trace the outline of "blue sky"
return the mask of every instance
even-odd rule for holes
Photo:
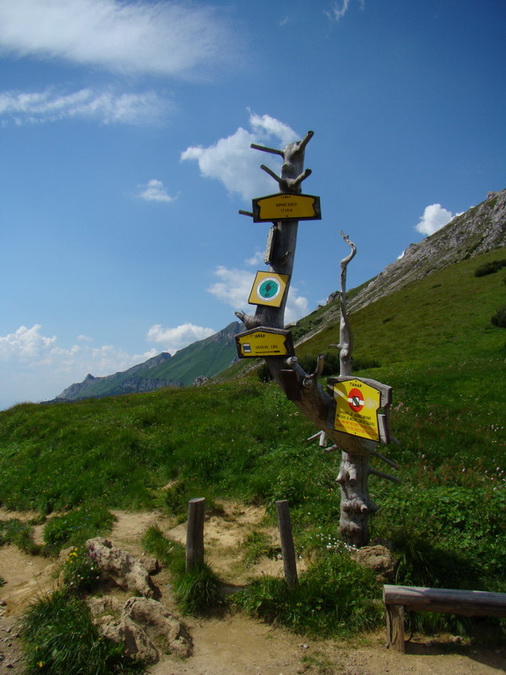
[[[349,271],[349,287],[365,282],[398,257],[404,249],[485,198],[488,191],[505,188],[506,4],[503,0],[221,0],[211,2],[88,0],[2,0],[0,7],[0,409],[19,402],[51,399],[73,382],[126,369],[161,351],[173,352],[226,326],[246,304],[255,271],[264,269],[263,256],[268,226],[236,213],[251,206],[251,198],[274,193],[278,187],[258,166],[264,162],[276,170],[276,157],[249,149],[251,141],[280,148],[311,130],[316,133],[306,150],[306,165],[314,172],[303,184],[304,192],[321,196],[322,221],[301,222],[287,320],[306,315],[338,288],[339,260],[349,253],[338,232],[343,229],[359,247]]]

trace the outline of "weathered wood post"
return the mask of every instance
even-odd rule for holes
[[[351,375],[351,336],[345,308],[341,318],[340,349],[341,372],[339,378],[329,382],[328,391],[324,390],[318,381],[323,368],[323,355],[318,356],[315,372],[307,374],[297,362],[290,332],[284,326],[284,313],[293,268],[299,220],[321,219],[319,197],[301,194],[301,184],[312,172],[304,167],[305,150],[314,133],[310,130],[302,140],[288,145],[283,151],[253,144],[252,148],[283,157],[281,177],[264,165],[260,166],[278,183],[279,194],[253,200],[253,212],[239,211],[253,218],[254,222],[273,222],[268,238],[265,262],[271,266],[269,272],[258,272],[248,302],[257,305],[255,315],[235,312],[248,329],[236,338],[239,357],[264,357],[274,380],[301,411],[308,418],[334,443],[333,449],[340,449],[343,454],[338,480],[342,491],[340,533],[345,542],[358,547],[368,544],[368,516],[376,508],[368,496],[367,481],[370,473],[380,474],[369,468],[369,457],[372,452],[383,459],[375,450],[375,441],[388,442],[387,408],[390,402],[390,388],[370,380],[354,380]],[[341,281],[345,281],[347,264],[354,253],[342,262]],[[349,403],[348,411],[341,411],[343,395]],[[359,436],[363,426],[369,430],[365,439]],[[359,413],[364,407],[371,410],[369,417]],[[345,291],[341,292],[341,308],[345,302]],[[360,387],[358,398],[352,393]],[[358,414],[358,422],[350,418]],[[367,392],[367,401],[362,397]]]
[[[288,500],[277,500],[276,505],[283,560],[285,579],[289,587],[295,585],[298,581],[295,549],[293,540],[291,522],[289,510]]]
[[[197,569],[204,563],[204,526],[205,504],[205,497],[191,499],[188,503],[188,516],[187,527],[186,550],[186,571]]]

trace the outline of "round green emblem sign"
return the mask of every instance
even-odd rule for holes
[[[281,290],[281,285],[278,279],[271,277],[267,277],[260,282],[257,287],[257,293],[260,298],[266,300],[274,300],[279,294]]]

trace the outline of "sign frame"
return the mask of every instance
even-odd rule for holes
[[[252,201],[253,222],[275,222],[289,220],[322,220],[321,212],[320,197],[312,195],[285,193],[282,192],[254,199]]]

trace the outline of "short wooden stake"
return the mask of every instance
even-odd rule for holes
[[[288,500],[278,500],[276,504],[283,560],[285,579],[289,587],[298,583],[298,578],[297,574],[295,550],[293,541],[291,523],[288,504]]]
[[[193,570],[203,565],[204,559],[204,526],[205,498],[200,497],[189,500],[188,505],[188,516],[186,546],[186,571]]]

